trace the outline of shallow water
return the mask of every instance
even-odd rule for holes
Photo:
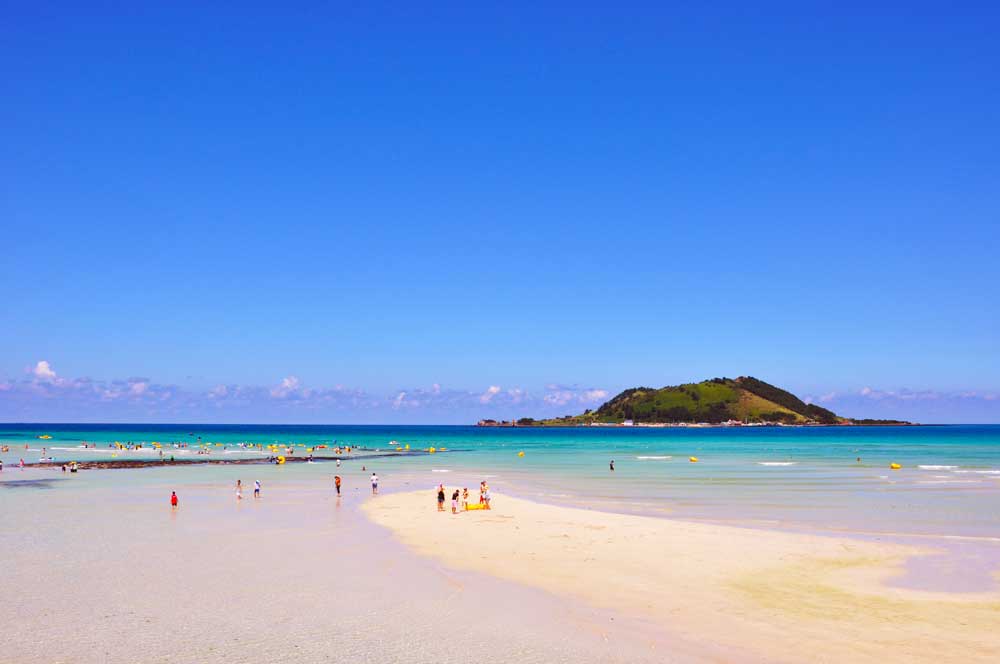
[[[407,426],[0,425],[0,440],[12,449],[2,456],[7,478],[20,458],[30,463],[40,458],[43,445],[57,461],[118,458],[158,458],[154,450],[123,452],[107,447],[114,441],[164,445],[165,454],[183,458],[206,458],[195,454],[199,442],[211,451],[210,458],[245,458],[262,454],[238,447],[239,443],[295,445],[298,456],[314,445],[348,444],[386,450],[393,439],[416,450],[445,447],[447,451],[399,459],[345,460],[345,467],[359,465],[385,473],[427,474],[430,485],[458,473],[491,478],[526,497],[611,510],[773,526],[813,528],[881,534],[891,533],[991,537],[1000,535],[1000,425],[909,427],[728,428],[588,428],[532,429]],[[308,467],[298,464],[282,467],[287,477],[334,471],[319,462]],[[104,476],[112,484],[137,482],[130,471]],[[205,469],[179,467],[180,477],[206,478]],[[82,442],[97,443],[97,449],[79,449]],[[902,470],[889,470],[890,462],[902,464]],[[316,456],[331,455],[329,449],[315,451]],[[617,463],[614,474],[608,469],[611,458]]]
[[[342,500],[315,468],[261,465],[249,476],[245,467],[156,468],[131,471],[95,470],[53,479],[27,480],[52,489],[44,492],[9,490],[0,492],[0,573],[4,579],[3,612],[10,618],[0,650],[0,662],[259,662],[282,661],[440,662],[444,661],[599,662],[665,661],[690,661],[686,653],[705,654],[705,646],[688,644],[644,623],[641,618],[604,611],[480,575],[451,570],[411,553],[362,515],[358,508],[369,492],[359,471],[349,471]],[[263,498],[237,500],[231,487],[240,470],[245,484],[261,478]],[[179,509],[171,509],[167,499],[174,489],[180,497]],[[52,474],[50,470],[26,470],[23,475]],[[29,486],[5,476],[4,484]]]

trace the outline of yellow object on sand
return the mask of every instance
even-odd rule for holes
[[[525,455],[526,454],[522,451],[519,451],[517,456],[520,457],[524,457]]]
[[[278,464],[280,465],[285,463],[286,459],[284,456],[278,456],[277,459]]]
[[[485,509],[485,504],[477,503],[471,503],[466,505],[466,510],[468,511],[477,510],[481,510]]]
[[[695,463],[699,461],[700,460],[696,457],[692,456],[688,458],[690,462]]]
[[[891,463],[889,468],[893,470],[897,470],[901,469],[901,465],[898,463]]]

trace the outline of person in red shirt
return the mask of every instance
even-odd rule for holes
[[[172,507],[176,508],[178,505],[178,499],[177,495],[175,491],[173,491],[170,499],[170,503]]]

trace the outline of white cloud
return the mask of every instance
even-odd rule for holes
[[[494,385],[489,387],[480,397],[480,402],[484,404],[488,403],[500,392],[502,388]]]
[[[608,398],[608,392],[602,389],[586,388],[580,388],[573,386],[563,386],[556,384],[550,384],[546,386],[549,393],[543,396],[543,401],[552,406],[564,406],[568,404],[591,405],[603,402]]]
[[[606,400],[608,396],[608,391],[601,389],[590,389],[583,392],[580,397],[581,401],[586,402],[595,402],[600,401],[602,402]]]
[[[51,367],[50,363],[46,360],[42,360],[37,362],[36,366],[30,371],[37,379],[45,381],[51,381],[57,379],[57,374]]]
[[[283,379],[279,385],[270,390],[270,394],[273,398],[282,399],[289,397],[299,389],[300,382],[298,378],[294,376],[288,376]]]
[[[229,393],[229,389],[225,384],[220,384],[210,390],[207,395],[211,399],[221,399],[226,397]]]

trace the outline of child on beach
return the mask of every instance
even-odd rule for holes
[[[378,477],[373,471],[371,478],[372,494],[375,495],[378,493]]]
[[[453,515],[458,513],[458,508],[459,490],[457,489],[453,492],[452,497],[451,506]]]
[[[468,500],[469,496],[467,487],[463,489],[462,500],[462,509],[467,511],[468,507]]]
[[[444,511],[445,492],[443,484],[438,486],[437,499],[438,511],[440,512]]]
[[[334,481],[337,495],[339,497],[341,494],[341,486],[342,480],[339,475],[335,475]]]
[[[178,507],[178,499],[177,495],[175,491],[172,491],[172,494],[170,499],[170,503],[173,509]]]
[[[237,479],[235,490],[237,500],[242,500],[242,487],[241,480]]]
[[[259,498],[260,496],[261,487],[261,483],[259,480],[255,480],[254,485],[254,498]]]

